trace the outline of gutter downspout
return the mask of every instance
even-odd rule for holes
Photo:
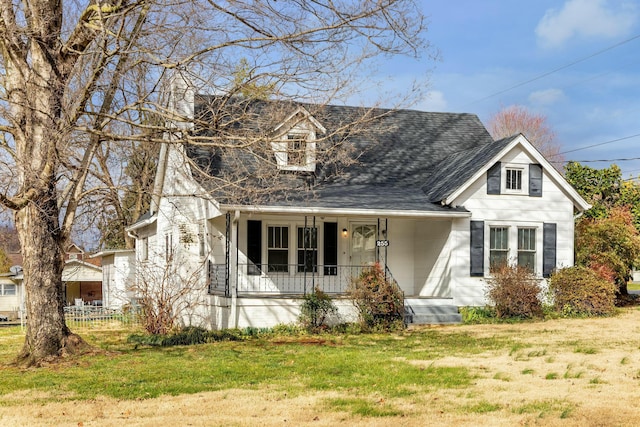
[[[239,272],[238,271],[238,226],[240,215],[240,210],[235,210],[233,218],[231,222],[231,252],[229,261],[230,263],[230,275],[231,299],[231,308],[230,315],[231,323],[230,328],[238,328],[237,293]]]

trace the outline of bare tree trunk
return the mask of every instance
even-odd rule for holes
[[[26,339],[19,360],[30,365],[38,363],[59,355],[66,346],[70,332],[64,320],[63,305],[64,305],[61,275],[64,263],[58,224],[58,212],[55,194],[51,194],[48,200],[30,204],[15,214],[16,224],[23,250],[25,276],[24,281],[26,291],[27,325]]]

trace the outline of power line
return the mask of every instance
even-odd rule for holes
[[[578,151],[586,150],[587,149],[612,143],[633,138],[638,137],[640,136],[640,133],[632,135],[623,137],[612,140],[607,141],[586,146],[579,148],[566,151],[548,156],[549,157],[554,157]]]
[[[631,158],[626,158],[610,159],[590,160],[569,160],[568,162],[586,163],[601,162],[610,162],[625,161],[629,161],[640,160],[640,157],[633,157]]]
[[[592,58],[615,48],[639,38],[640,38],[640,33],[628,39],[622,41],[596,52],[576,60],[557,68],[515,85],[477,100],[469,103],[463,106],[463,109],[468,106],[478,103],[517,88],[541,79],[557,72],[568,68]]]

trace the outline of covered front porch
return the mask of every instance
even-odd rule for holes
[[[455,240],[453,233],[455,221],[468,221],[468,212],[433,213],[429,212],[397,212],[393,215],[375,216],[336,214],[295,215],[289,212],[283,213],[230,212],[225,215],[210,220],[208,226],[212,230],[217,230],[218,235],[212,235],[212,250],[207,262],[207,281],[210,294],[228,297],[300,297],[317,289],[334,296],[345,295],[352,280],[377,262],[382,268],[386,277],[400,288],[406,297],[452,299],[451,259]]]

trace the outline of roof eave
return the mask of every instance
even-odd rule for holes
[[[276,214],[296,214],[315,215],[338,216],[378,216],[408,218],[461,218],[470,217],[471,213],[467,211],[432,211],[410,210],[372,209],[342,208],[314,207],[269,206],[262,205],[258,206],[254,205],[221,205],[221,209],[228,211],[234,211],[255,213]]]

